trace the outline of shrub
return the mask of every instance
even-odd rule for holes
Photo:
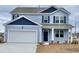
[[[67,42],[69,41],[65,41],[65,44],[69,43]]]
[[[51,43],[54,43],[52,40]]]
[[[52,40],[49,44],[50,44],[50,45],[54,43]]]
[[[57,41],[57,44],[59,44],[59,41]]]
[[[74,40],[70,43],[73,44],[78,44],[78,41],[76,40]]]
[[[69,41],[70,44],[73,42]]]
[[[42,43],[44,42],[39,42],[40,45],[44,44]]]

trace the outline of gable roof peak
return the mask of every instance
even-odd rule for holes
[[[63,8],[60,8],[57,10],[61,10],[67,13],[68,14],[70,14],[70,12]]]
[[[56,8],[55,6],[51,6],[46,9],[41,11],[40,13],[50,13],[55,11],[59,8]]]
[[[13,22],[22,18],[24,18],[34,23],[40,25],[38,26],[42,26],[42,25],[30,19],[23,15],[21,16],[20,16],[17,18],[6,23],[2,25],[4,25],[4,26],[8,25],[8,24]]]

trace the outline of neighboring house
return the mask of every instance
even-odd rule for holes
[[[72,41],[72,31],[71,34],[71,39],[69,39],[69,30],[73,31],[72,30],[72,28],[73,26],[69,24],[69,17],[70,13],[66,10],[63,8],[57,8],[53,6],[46,8],[29,7],[19,7],[15,8],[12,12],[11,10],[12,19],[11,21],[5,24],[5,28],[4,41],[7,42],[20,42],[31,43],[46,42],[50,42],[54,41],[52,42],[56,42],[60,41],[58,42],[63,43],[66,41]]]
[[[72,33],[72,38],[74,39],[78,39],[79,41],[79,33]]]

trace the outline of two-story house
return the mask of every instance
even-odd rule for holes
[[[70,13],[66,10],[63,8],[58,8],[54,6],[52,6],[47,8],[45,7],[46,8],[42,7],[41,8],[33,7],[18,7],[13,10],[10,12],[12,16],[12,20],[5,24],[5,29],[4,38],[4,42],[19,42],[34,43],[43,42],[47,42],[49,43],[53,41],[53,42],[57,42],[64,43],[66,41],[72,41],[72,28],[73,26],[69,24],[69,17]],[[69,30],[71,30],[71,39],[69,39]]]

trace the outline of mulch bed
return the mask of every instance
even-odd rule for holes
[[[52,44],[48,45],[37,45],[37,53],[71,53],[75,52],[75,53],[79,52],[79,44]]]

